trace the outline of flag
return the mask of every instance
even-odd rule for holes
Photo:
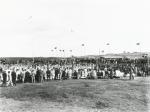
[[[140,45],[140,43],[136,43],[136,45]]]
[[[108,42],[106,45],[110,45]]]

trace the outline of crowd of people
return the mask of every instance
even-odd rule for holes
[[[106,64],[101,65],[103,66],[97,66],[97,64],[93,64],[89,63],[91,64],[67,64],[63,65],[57,64],[54,65],[50,64],[40,64],[36,65],[28,64],[1,64],[0,67],[0,85],[3,86],[16,86],[16,83],[41,83],[45,81],[58,80],[80,79],[99,79],[103,78],[112,79],[128,77],[131,80],[133,80],[135,76],[136,76],[139,74],[142,76],[146,76],[147,72],[146,74],[147,71],[143,70],[139,67],[138,67],[133,64],[124,64],[126,65],[115,64],[118,66],[114,66],[116,67]]]

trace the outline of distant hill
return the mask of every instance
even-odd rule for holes
[[[125,58],[136,59],[143,58],[144,55],[148,54],[148,57],[150,57],[150,52],[140,52],[142,53],[138,52],[135,52],[131,53],[121,53],[115,54],[111,53],[103,55],[91,55],[81,56],[78,58],[97,58],[101,57],[108,58]]]
[[[101,57],[108,58],[126,58],[135,59],[144,58],[142,57],[146,54],[148,54],[148,57],[150,57],[150,52],[140,52],[142,53],[138,52],[134,52],[132,53],[119,53],[117,54],[111,53],[103,55],[93,55],[79,56],[73,56],[76,58],[93,58],[93,59]],[[23,59],[30,60],[28,59],[32,60],[34,58],[32,57],[0,57],[0,59],[13,59],[11,60],[15,59],[13,60],[19,59]],[[35,59],[58,59],[69,58],[71,57],[35,57]]]

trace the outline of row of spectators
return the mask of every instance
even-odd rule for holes
[[[137,66],[134,64],[122,64],[115,62],[111,64],[106,63],[100,64],[69,64],[61,65],[57,64],[53,65],[49,64],[40,64],[36,65],[26,64],[1,64],[0,67],[0,84],[3,86],[15,86],[17,82],[18,83],[24,83],[28,82],[32,83],[39,82],[41,83],[45,81],[56,80],[78,79],[92,79],[109,78],[111,79],[116,78],[120,78],[127,77],[130,79],[134,79],[134,76],[146,76],[148,75],[148,71],[145,65],[144,68],[145,66],[144,70],[143,67]]]

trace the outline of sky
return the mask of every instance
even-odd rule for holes
[[[128,52],[149,52],[150,50],[149,40],[150,36],[150,0],[0,0],[0,57],[21,57],[42,56],[46,57],[53,56],[68,56],[73,55],[77,56],[82,55],[93,55],[103,54],[102,50],[104,50],[104,53],[121,53],[125,51]],[[58,51],[60,50],[65,50],[65,53]],[[57,50],[51,51],[57,46]],[[140,46],[136,45],[136,43],[140,43]],[[68,51],[72,50],[72,52]],[[106,44],[109,43],[109,45]],[[84,44],[84,46],[81,45]]]

